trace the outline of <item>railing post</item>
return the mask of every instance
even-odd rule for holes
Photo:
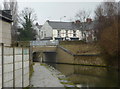
[[[2,89],[4,88],[4,43],[1,43],[2,47]]]

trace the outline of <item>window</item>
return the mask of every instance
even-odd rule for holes
[[[66,30],[66,37],[68,37],[68,30]]]
[[[73,36],[76,37],[76,32],[77,31],[73,30]]]
[[[44,37],[46,37],[46,33],[44,33]]]
[[[43,37],[43,30],[41,33]]]
[[[58,30],[58,37],[60,37],[60,30]]]

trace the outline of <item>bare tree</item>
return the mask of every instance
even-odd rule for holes
[[[37,18],[37,17],[34,10],[30,8],[25,8],[21,11],[19,21],[22,26],[23,29],[20,34],[21,38],[21,40],[26,41],[34,40],[35,34],[34,27],[33,29],[34,22]]]
[[[118,34],[119,34],[119,31],[118,30],[120,26],[120,23],[118,23],[119,9],[118,10],[119,6],[119,3],[114,1],[114,0],[111,2],[103,2],[96,8],[95,13],[96,21],[97,19],[98,23],[96,26],[96,29],[98,29],[97,36],[98,42],[100,45],[104,50],[105,51],[103,51],[106,56],[107,54],[108,60],[108,62],[112,63],[116,62],[117,64],[118,62],[115,57],[119,56],[118,55],[119,48],[118,45],[119,38],[120,38]],[[111,57],[113,57],[115,58],[113,62],[113,58],[111,60]]]
[[[31,21],[32,25],[36,19],[37,21],[37,17],[35,12],[34,9],[26,7],[26,8],[23,9],[20,14],[19,23],[21,23],[23,25],[27,20]]]
[[[12,28],[11,27],[12,35],[12,40],[15,40],[13,41],[17,40],[17,32],[18,18],[18,8],[17,1],[15,0],[7,0],[9,1],[5,0],[4,0],[3,5],[3,9],[6,10],[11,10],[11,13],[13,21]]]
[[[103,30],[105,28],[109,26],[115,22],[117,19],[118,21],[118,16],[117,18],[118,12],[118,3],[113,0],[111,1],[113,2],[106,2],[108,1],[104,2],[103,2],[98,6],[97,7],[95,11],[95,18],[98,22],[98,26],[97,24],[96,27],[98,30],[98,34],[97,35],[99,40],[100,38],[100,34]]]
[[[118,8],[118,14],[120,17],[120,1],[119,1],[117,6],[118,6],[117,10]]]
[[[87,24],[86,23],[86,19],[90,17],[90,13],[92,12],[84,10],[79,10],[79,12],[75,15],[77,16],[75,16],[77,20],[80,20],[81,24],[82,27],[80,29],[82,33],[82,39],[85,40],[86,36],[85,32],[84,34],[84,29],[86,28]]]
[[[82,10],[78,10],[80,11],[76,14],[75,18],[76,16],[76,19],[82,21],[80,22],[85,22],[87,18],[91,17],[90,16],[90,11]]]
[[[2,4],[0,2],[0,10],[2,10]]]
[[[95,19],[97,19],[97,20],[105,14],[102,13],[104,13],[103,9],[101,5],[97,6],[97,7],[95,11]]]
[[[112,17],[110,16],[114,16],[118,14],[118,8],[117,10],[118,4],[117,6],[118,3],[114,1],[116,0],[111,1],[113,2],[104,2],[103,4],[104,12],[105,16]]]
[[[0,10],[2,10],[2,6],[0,4]]]
[[[3,9],[6,10],[10,9],[9,6],[9,2],[6,0],[4,0],[3,5]]]

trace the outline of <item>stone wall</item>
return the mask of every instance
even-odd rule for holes
[[[91,54],[89,51],[89,54],[85,53],[86,54],[83,53],[79,54],[75,54],[68,49],[67,49],[63,47],[60,46],[58,47],[56,53],[57,51],[56,60],[58,63],[62,63],[75,64],[89,65],[98,66],[106,66],[106,62],[99,53],[101,52],[97,52],[95,53],[91,52]]]
[[[102,58],[101,53],[100,47],[98,45],[94,44],[90,43],[92,44],[82,43],[80,44],[77,40],[76,42],[78,42],[77,44],[71,43],[73,44],[69,44],[67,43],[66,45],[64,44],[57,46],[39,46],[33,47],[33,51],[40,52],[39,54],[41,54],[43,52],[42,56],[45,56],[41,58],[44,60],[42,61],[49,62],[63,63],[74,64],[88,65],[97,66],[106,66],[106,62],[105,59]],[[57,54],[55,54],[51,53],[53,52]],[[56,55],[57,56],[52,56],[52,55]],[[54,60],[55,59],[57,60]]]
[[[56,62],[61,63],[74,63],[74,56],[67,52],[63,49],[59,47],[58,46],[56,53],[57,51],[56,58]]]
[[[35,46],[32,48],[33,52],[52,52],[50,51],[55,52],[56,50],[56,46]]]
[[[0,20],[0,43],[4,43],[5,45],[10,46],[11,44],[11,24],[7,22]]]
[[[87,65],[91,65],[102,66],[106,66],[106,63],[104,59],[100,56],[95,55],[91,55],[87,56],[89,55],[83,55],[81,56],[77,55],[79,56],[74,56],[74,64],[80,64]]]

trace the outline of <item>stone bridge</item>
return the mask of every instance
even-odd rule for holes
[[[57,46],[33,46],[32,49],[33,57],[33,61],[37,62],[41,62],[45,61],[50,62],[55,62],[56,54]]]

